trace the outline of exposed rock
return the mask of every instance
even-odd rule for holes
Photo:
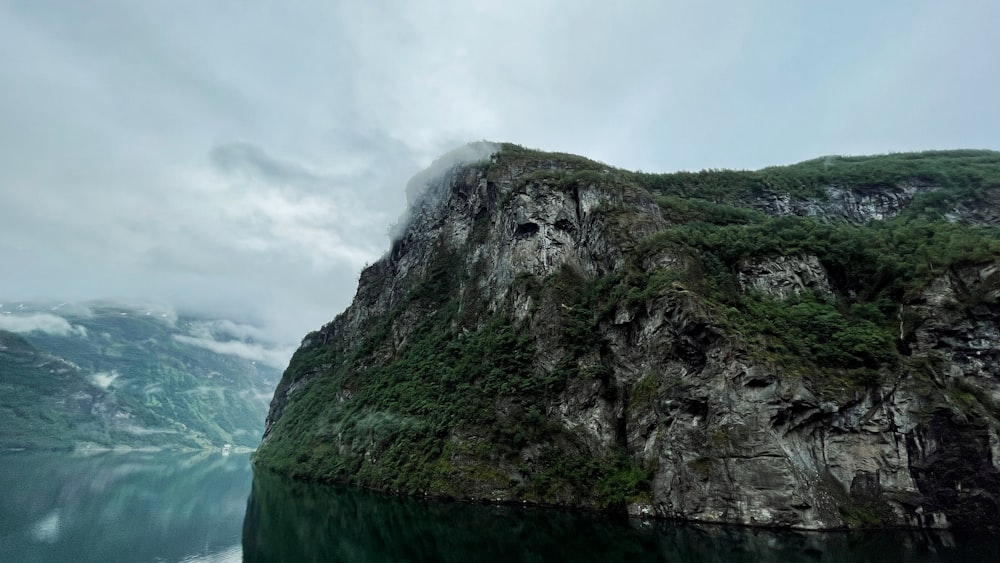
[[[304,478],[348,480],[391,491],[480,499],[615,508],[634,514],[719,522],[818,529],[869,524],[933,527],[995,525],[1000,514],[1000,373],[1000,263],[941,272],[917,294],[910,295],[899,310],[899,361],[859,382],[850,370],[789,370],[755,348],[757,335],[742,333],[726,322],[722,305],[685,285],[696,258],[667,246],[641,255],[642,240],[670,228],[650,194],[593,166],[579,170],[575,160],[513,158],[500,153],[487,164],[451,168],[414,208],[406,228],[387,256],[363,271],[353,305],[305,341],[276,392],[257,462]],[[811,215],[863,223],[895,216],[918,194],[936,187],[907,183],[887,190],[829,187],[826,199],[809,201],[768,193],[746,204],[774,215]],[[800,254],[744,259],[732,272],[743,291],[758,291],[779,300],[807,290],[834,295],[838,291],[816,255]],[[595,286],[639,264],[658,285],[626,286],[609,302],[587,301]],[[421,365],[411,364],[414,342],[424,342],[432,329],[447,332],[449,340],[424,353]],[[443,394],[454,402],[487,405],[480,410],[439,417]],[[408,395],[429,387],[432,406],[405,404]],[[432,358],[447,352],[454,356],[408,380]],[[457,375],[446,370],[472,357]]]
[[[922,291],[919,297],[903,308],[903,313],[920,320],[909,337],[918,354],[945,359],[946,372],[940,375],[949,377],[972,376],[1000,380],[1000,262],[987,265],[946,272],[937,278]]]
[[[782,193],[766,192],[746,201],[751,206],[770,215],[780,216],[785,215],[812,216],[843,219],[855,223],[866,223],[877,220],[889,219],[897,215],[919,194],[939,190],[939,186],[919,184],[902,184],[889,188],[847,188],[833,185],[826,188],[826,197],[821,200],[797,197]],[[967,215],[958,211],[955,217]]]
[[[743,291],[757,291],[778,299],[784,299],[804,291],[813,291],[830,294],[831,290],[828,275],[816,256],[808,255],[776,256],[744,261],[736,275]]]

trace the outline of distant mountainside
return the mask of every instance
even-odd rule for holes
[[[346,311],[304,339],[278,386],[255,463],[299,478],[348,481],[387,491],[522,503],[558,504],[705,521],[806,528],[893,525],[951,528],[997,526],[1000,514],[1000,152],[944,151],[864,157],[828,157],[764,170],[653,174],[621,170],[578,156],[483,144],[476,156],[443,160],[410,183],[413,205],[387,255],[362,272],[354,301]]]
[[[260,438],[271,392],[280,377],[281,353],[254,340],[255,329],[227,321],[176,316],[170,311],[105,304],[64,305],[8,304],[0,305],[0,441],[0,448],[59,448],[91,446],[215,447],[227,444],[254,447]]]

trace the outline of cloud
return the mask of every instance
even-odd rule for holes
[[[93,384],[105,390],[109,388],[111,384],[121,376],[117,371],[111,371],[109,372],[98,372],[89,376]]]
[[[145,435],[164,434],[176,434],[180,432],[172,429],[151,429],[136,425],[124,425],[120,429],[131,434],[143,436]]]
[[[167,305],[147,304],[138,306],[134,307],[142,313],[142,314],[156,319],[171,327],[175,327],[179,318],[175,308]]]
[[[55,1],[0,3],[0,49],[23,56],[0,58],[0,170],[0,262],[18,274],[0,277],[0,299],[79,301],[101,299],[169,302],[180,310],[262,324],[271,340],[295,343],[342,311],[355,293],[358,269],[389,249],[388,227],[407,210],[407,180],[446,151],[474,139],[489,139],[582,154],[614,166],[651,171],[709,168],[756,168],[830,154],[958,147],[1000,148],[1000,108],[993,99],[1000,84],[992,22],[1000,20],[1000,3],[984,0],[963,1],[961,9],[931,0],[826,3],[718,0],[695,3],[631,0],[569,4],[544,0],[514,0],[504,3],[457,0],[423,3],[302,1],[276,10],[263,3],[110,1],[93,4]]]
[[[246,143],[232,143],[217,146],[210,151],[209,157],[212,164],[222,172],[260,179],[269,183],[281,185],[318,186],[328,182],[332,179],[310,171],[301,165],[280,160],[267,153],[259,147]]]
[[[258,327],[247,324],[238,323],[228,320],[202,320],[190,321],[185,327],[189,335],[199,338],[208,339],[237,339],[241,340],[265,338],[264,331]]]
[[[417,207],[425,205],[432,206],[446,199],[448,193],[442,189],[447,187],[446,176],[458,166],[488,159],[500,149],[500,144],[482,141],[465,144],[450,151],[437,159],[429,166],[411,178],[407,183],[406,192],[408,207],[402,216],[390,228],[389,234],[391,239],[396,240],[402,235],[409,224],[411,214]]]
[[[253,361],[257,361],[278,369],[283,369],[287,366],[294,349],[290,348],[274,348],[238,341],[226,341],[222,342],[207,338],[201,338],[183,335],[174,335],[174,339],[179,342],[203,348],[219,354],[230,355]]]
[[[24,334],[24,333],[39,332],[59,336],[73,336],[87,337],[87,331],[85,327],[78,325],[72,325],[65,319],[55,315],[42,313],[38,314],[23,315],[7,314],[0,315],[0,330]]]
[[[500,150],[501,146],[496,143],[482,141],[480,142],[472,142],[458,147],[439,157],[427,167],[412,177],[406,185],[406,194],[408,203],[411,207],[418,204],[428,190],[438,179],[456,166],[486,160],[492,155]]]

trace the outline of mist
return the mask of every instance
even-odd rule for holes
[[[486,141],[480,141],[463,145],[448,152],[434,161],[426,168],[415,175],[407,182],[405,191],[407,202],[407,208],[401,216],[389,229],[389,236],[392,241],[398,240],[409,226],[413,211],[423,206],[433,207],[442,202],[449,196],[447,189],[447,178],[456,168],[469,164],[489,160],[491,156],[501,149],[501,145]]]
[[[87,337],[87,331],[85,327],[77,325],[71,325],[66,319],[52,314],[36,313],[25,315],[18,315],[5,310],[0,316],[0,330],[22,334],[37,332],[60,336],[66,336],[73,335],[81,337]]]

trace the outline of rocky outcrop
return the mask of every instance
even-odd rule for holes
[[[913,202],[917,196],[942,191],[942,186],[926,183],[903,182],[890,187],[841,186],[835,185],[826,186],[822,198],[810,198],[774,191],[750,194],[743,198],[742,204],[773,216],[796,216],[840,219],[857,224],[864,224],[896,217]],[[939,209],[940,216],[951,222],[963,222],[984,226],[1000,226],[1000,187],[982,190],[975,202],[951,200]]]
[[[891,360],[872,368],[848,363],[836,368],[803,361],[791,366],[761,347],[761,335],[748,332],[735,309],[699,280],[706,263],[678,243],[648,244],[671,229],[651,194],[594,162],[500,151],[488,162],[451,168],[413,209],[406,230],[384,258],[363,271],[353,305],[303,342],[276,393],[256,463],[304,478],[342,480],[404,493],[627,510],[633,514],[718,522],[819,529],[864,525],[898,525],[938,528],[994,525],[1000,515],[1000,363],[1000,263],[974,264],[939,272],[922,289],[908,294],[895,310],[899,327]],[[797,253],[742,259],[731,272],[742,291],[780,300],[807,293],[849,300],[814,254]],[[863,223],[897,215],[916,194],[934,187],[909,185],[878,192],[830,187],[827,200],[810,202],[764,197],[750,206],[770,213],[833,216]],[[873,341],[833,334],[870,355]]]
[[[918,354],[939,358],[948,371],[941,376],[952,377],[1000,379],[1000,300],[1000,262],[946,272],[931,283],[913,300],[902,308],[901,315],[912,317],[917,324],[909,338]]]
[[[795,256],[775,256],[758,258],[744,261],[740,266],[737,277],[743,291],[757,291],[778,299],[783,299],[807,291],[815,291],[827,294],[832,293],[827,273],[817,257],[812,255],[799,255]]]
[[[903,183],[890,188],[846,187],[836,185],[826,186],[825,197],[812,199],[774,192],[766,192],[747,199],[745,203],[749,206],[774,216],[792,215],[843,219],[855,223],[868,223],[872,221],[889,219],[897,215],[919,194],[940,190],[940,186],[923,184]],[[956,217],[966,215],[959,213]]]

